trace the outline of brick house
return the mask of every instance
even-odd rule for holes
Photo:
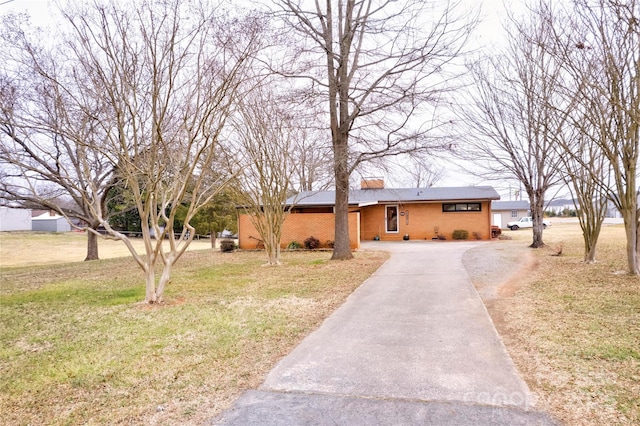
[[[408,238],[412,240],[430,240],[442,237],[451,241],[453,230],[468,230],[469,239],[481,239],[486,240],[491,238],[491,202],[500,198],[494,188],[487,186],[428,188],[408,188],[400,189],[384,188],[383,180],[367,180],[362,182],[361,190],[351,190],[349,194],[349,226],[351,249],[357,249],[361,240],[399,241]],[[334,207],[335,191],[306,191],[287,200],[287,206],[292,207],[284,222],[282,240],[283,248],[293,241],[301,243],[309,236],[314,236],[325,246],[334,240]],[[240,214],[238,226],[239,247],[248,249],[256,247],[258,234],[246,214]]]

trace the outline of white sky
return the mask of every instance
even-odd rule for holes
[[[481,0],[482,6],[482,16],[483,20],[479,26],[476,35],[473,39],[480,49],[492,50],[495,45],[499,45],[504,38],[502,24],[505,18],[505,2],[510,9],[522,10],[526,0]],[[46,27],[51,24],[51,17],[55,15],[55,0],[0,0],[0,16],[8,13],[23,12],[29,14],[34,25],[42,27]],[[435,185],[444,186],[489,185],[494,186],[502,196],[503,200],[509,200],[509,182],[502,185],[496,182],[480,182],[478,178],[465,172],[465,166],[457,164],[456,160],[446,163],[446,175]],[[471,8],[477,8],[479,0],[461,0]],[[402,179],[398,179],[398,181],[388,182],[394,186],[403,184]],[[512,186],[518,185],[513,181]],[[440,160],[435,161],[442,164]]]
[[[14,13],[18,12],[23,13],[28,13],[31,17],[33,23],[39,26],[45,26],[48,24],[51,13],[50,0],[0,0],[0,14],[3,15],[7,13]]]

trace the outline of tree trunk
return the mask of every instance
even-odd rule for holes
[[[331,260],[348,260],[354,258],[350,246],[349,236],[348,215],[349,182],[347,137],[343,139],[339,137],[339,139],[334,145],[334,159],[335,181],[336,192],[335,195],[335,233],[334,248]]]
[[[545,246],[543,239],[543,231],[544,227],[543,223],[544,213],[544,192],[540,193],[537,191],[530,191],[529,195],[531,202],[531,210],[533,225],[533,241],[530,247],[533,248],[541,248]]]
[[[588,264],[592,264],[596,262],[596,250],[598,238],[599,237],[600,227],[593,227],[591,223],[584,223],[582,231],[583,231],[584,247],[584,262]]]
[[[637,261],[640,259],[640,248],[638,245],[638,234],[639,230],[635,212],[622,211],[623,217],[624,218],[627,241],[626,249],[628,266],[629,273],[633,275],[640,275],[640,268]]]
[[[166,286],[169,282],[171,276],[172,268],[174,261],[170,256],[168,256],[166,262],[163,267],[161,276],[155,293],[156,297],[155,303],[161,303],[163,300],[163,294]]]
[[[586,248],[585,253],[584,262],[587,264],[592,264],[596,263],[596,247],[595,245],[589,248]]]
[[[280,258],[280,243],[276,235],[272,232],[265,238],[264,242],[268,257],[268,265],[281,265]]]
[[[94,233],[90,231],[87,231],[87,251],[85,261],[95,260],[99,260],[98,251],[98,236]],[[92,228],[95,229],[97,228]]]
[[[147,265],[147,268],[145,272],[146,287],[146,291],[145,302],[151,304],[156,303],[157,299],[156,291],[155,286],[155,276],[153,266]]]
[[[534,223],[533,232],[533,241],[531,245],[529,246],[532,248],[541,248],[545,246],[545,244],[543,241],[542,234],[543,232],[540,226],[536,226]]]
[[[636,236],[635,241],[635,249],[636,247],[635,254],[635,270],[634,274],[636,275],[640,275],[640,227],[637,219],[636,218],[635,227],[635,232]]]
[[[582,214],[588,216],[580,219],[580,224],[582,229],[584,242],[584,262],[588,264],[596,263],[596,251],[599,235],[604,217],[601,215],[601,211],[593,208],[589,212],[585,211],[590,207],[586,205]]]

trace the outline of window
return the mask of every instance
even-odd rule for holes
[[[442,205],[443,212],[463,212],[470,211],[477,212],[481,211],[481,203],[455,203],[447,204]]]
[[[512,210],[511,213],[511,218],[518,218],[518,211],[516,210]]]
[[[389,233],[398,233],[398,206],[394,205],[392,206],[386,206],[385,212],[385,216],[386,232]]]

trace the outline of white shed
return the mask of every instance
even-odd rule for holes
[[[5,207],[0,207],[0,231],[30,231],[32,228],[31,219],[32,221],[32,215],[31,210],[25,209],[20,209]]]
[[[60,215],[49,213],[45,213],[33,218],[32,219],[32,231],[57,232],[68,232],[72,229],[66,218]]]

